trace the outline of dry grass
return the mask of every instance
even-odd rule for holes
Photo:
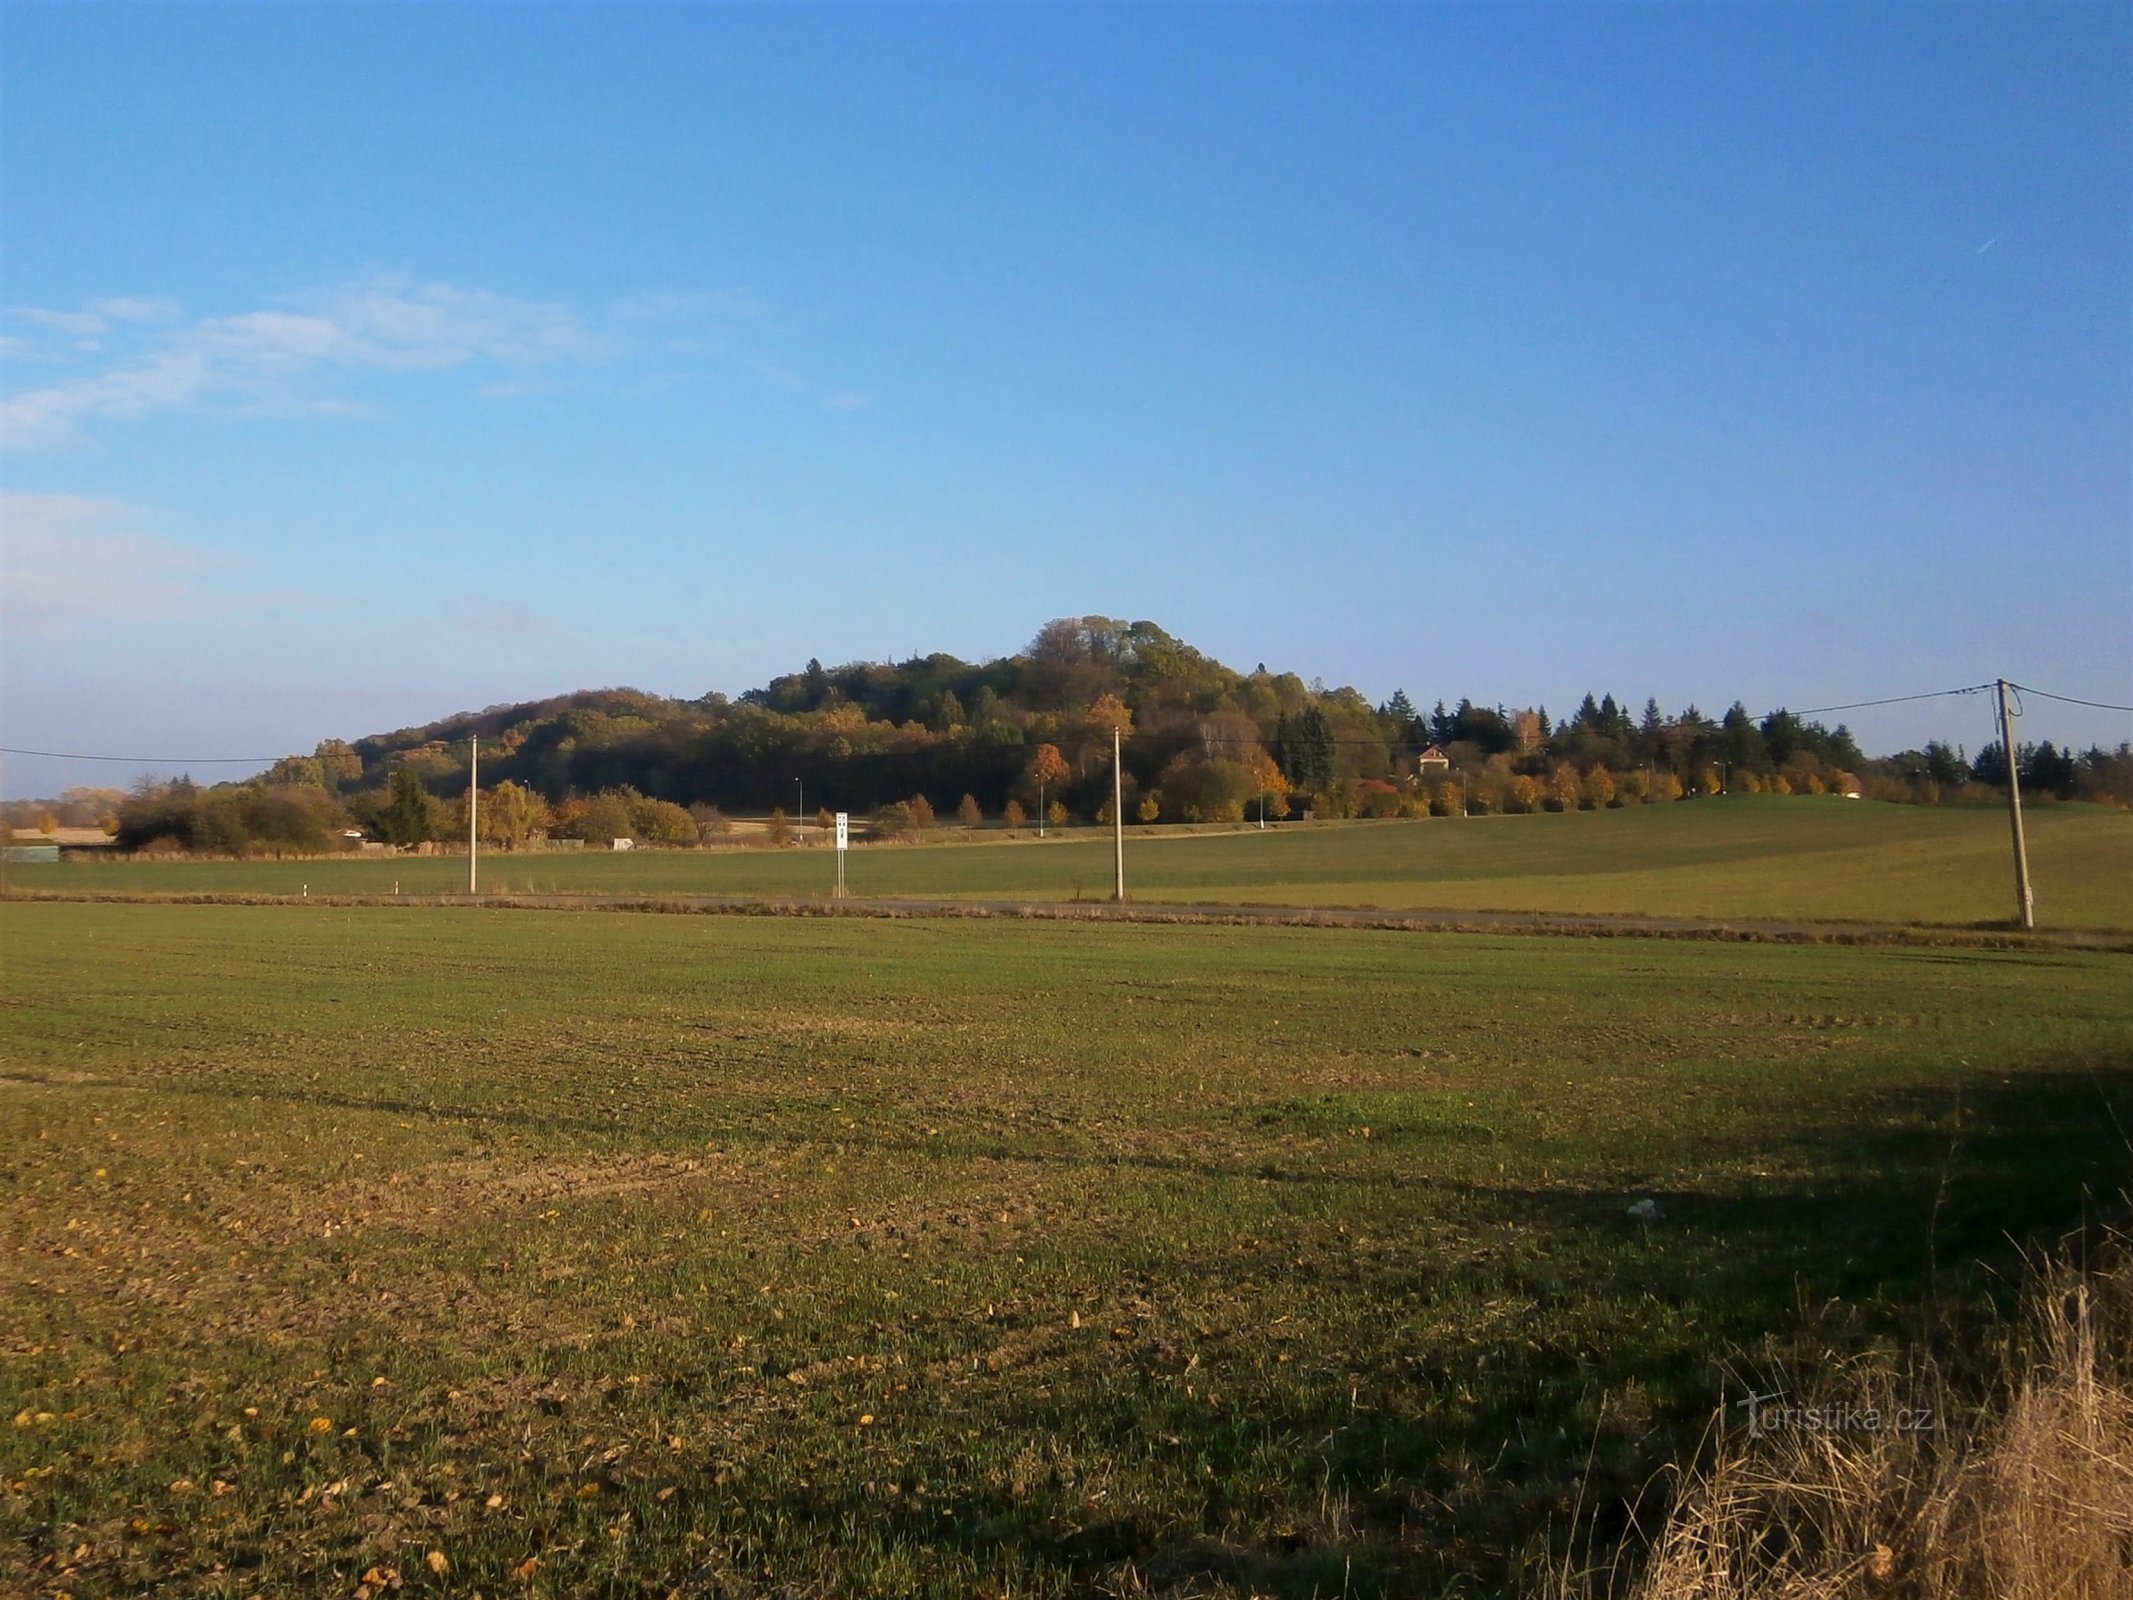
[[[1865,1596],[1904,1600],[2114,1600],[2133,1595],[2133,1259],[2122,1251],[2101,1271],[2040,1266],[2028,1291],[2026,1324],[2002,1330],[1989,1352],[1996,1374],[1966,1398],[1933,1364],[1900,1367],[1885,1356],[1851,1362],[1798,1397],[1762,1401],[1752,1430],[1740,1405],[1713,1424],[1717,1446],[1708,1465],[1685,1476],[1643,1567],[1634,1577],[1619,1557],[1590,1572],[1560,1571],[1548,1588],[1554,1600],[1623,1593],[1630,1600],[1821,1600]]]

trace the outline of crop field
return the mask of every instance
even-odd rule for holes
[[[1183,903],[1491,910],[1958,925],[2007,921],[2014,906],[2007,820],[2000,811],[1730,796],[1718,801],[1592,813],[1314,825],[1215,833],[1128,830],[1128,887],[1137,899]],[[1069,830],[1048,840],[995,841],[949,829],[938,844],[860,847],[850,856],[849,883],[857,896],[1051,900],[1109,897],[1112,841],[1103,830]],[[829,849],[725,849],[489,855],[482,866],[486,892],[752,895],[826,898],[835,871]],[[464,890],[463,857],[246,862],[117,861],[16,868],[20,888],[135,893],[435,894]],[[2028,825],[2040,927],[2133,929],[2133,815],[2102,807],[2060,805],[2035,808]]]
[[[911,920],[719,918],[445,907],[12,903],[0,921],[0,1592],[42,1594],[920,1595],[1521,1593],[1576,1519],[1602,1551],[1729,1398],[1979,1305],[2015,1245],[2081,1226],[2128,1184],[2133,1094],[2133,968],[2118,954],[1435,936],[1355,930]]]

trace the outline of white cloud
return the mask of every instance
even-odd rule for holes
[[[122,503],[66,494],[0,492],[0,628],[10,637],[52,637],[73,634],[92,625],[160,620],[188,613],[199,596],[193,577],[209,563],[202,553],[138,531],[138,512]]]
[[[71,342],[74,354],[118,347],[103,368],[14,395],[0,403],[0,443],[17,450],[56,448],[77,442],[89,423],[230,402],[252,410],[310,411],[336,404],[316,391],[357,374],[430,372],[467,366],[517,371],[562,362],[601,359],[612,343],[566,306],[383,276],[295,298],[283,306],[187,321],[174,302],[146,299],[103,300],[80,312],[21,307],[7,314],[18,326]],[[50,360],[66,353],[38,348],[32,358]]]
[[[183,308],[176,300],[165,297],[113,297],[93,302],[89,308],[91,312],[112,321],[160,323],[178,321],[183,315]]]
[[[108,326],[106,318],[94,312],[69,312],[36,308],[22,308],[12,314],[31,325],[78,337],[92,337],[102,334]]]

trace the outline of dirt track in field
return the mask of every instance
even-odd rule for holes
[[[1911,945],[2019,950],[2085,950],[2133,953],[2133,932],[2104,930],[2022,930],[2000,925],[1962,926],[1557,913],[1504,910],[1394,909],[1146,902],[868,898],[836,900],[713,895],[543,894],[300,896],[229,893],[78,893],[17,890],[13,900],[179,904],[458,907],[728,915],[992,918],[1049,921],[1355,928],[1426,933],[1506,934],[1569,937],[1646,937],[1747,942]]]

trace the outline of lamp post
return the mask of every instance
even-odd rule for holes
[[[804,780],[796,776],[796,789],[798,797],[796,805],[796,823],[799,838],[804,842],[805,815],[804,808]]]

